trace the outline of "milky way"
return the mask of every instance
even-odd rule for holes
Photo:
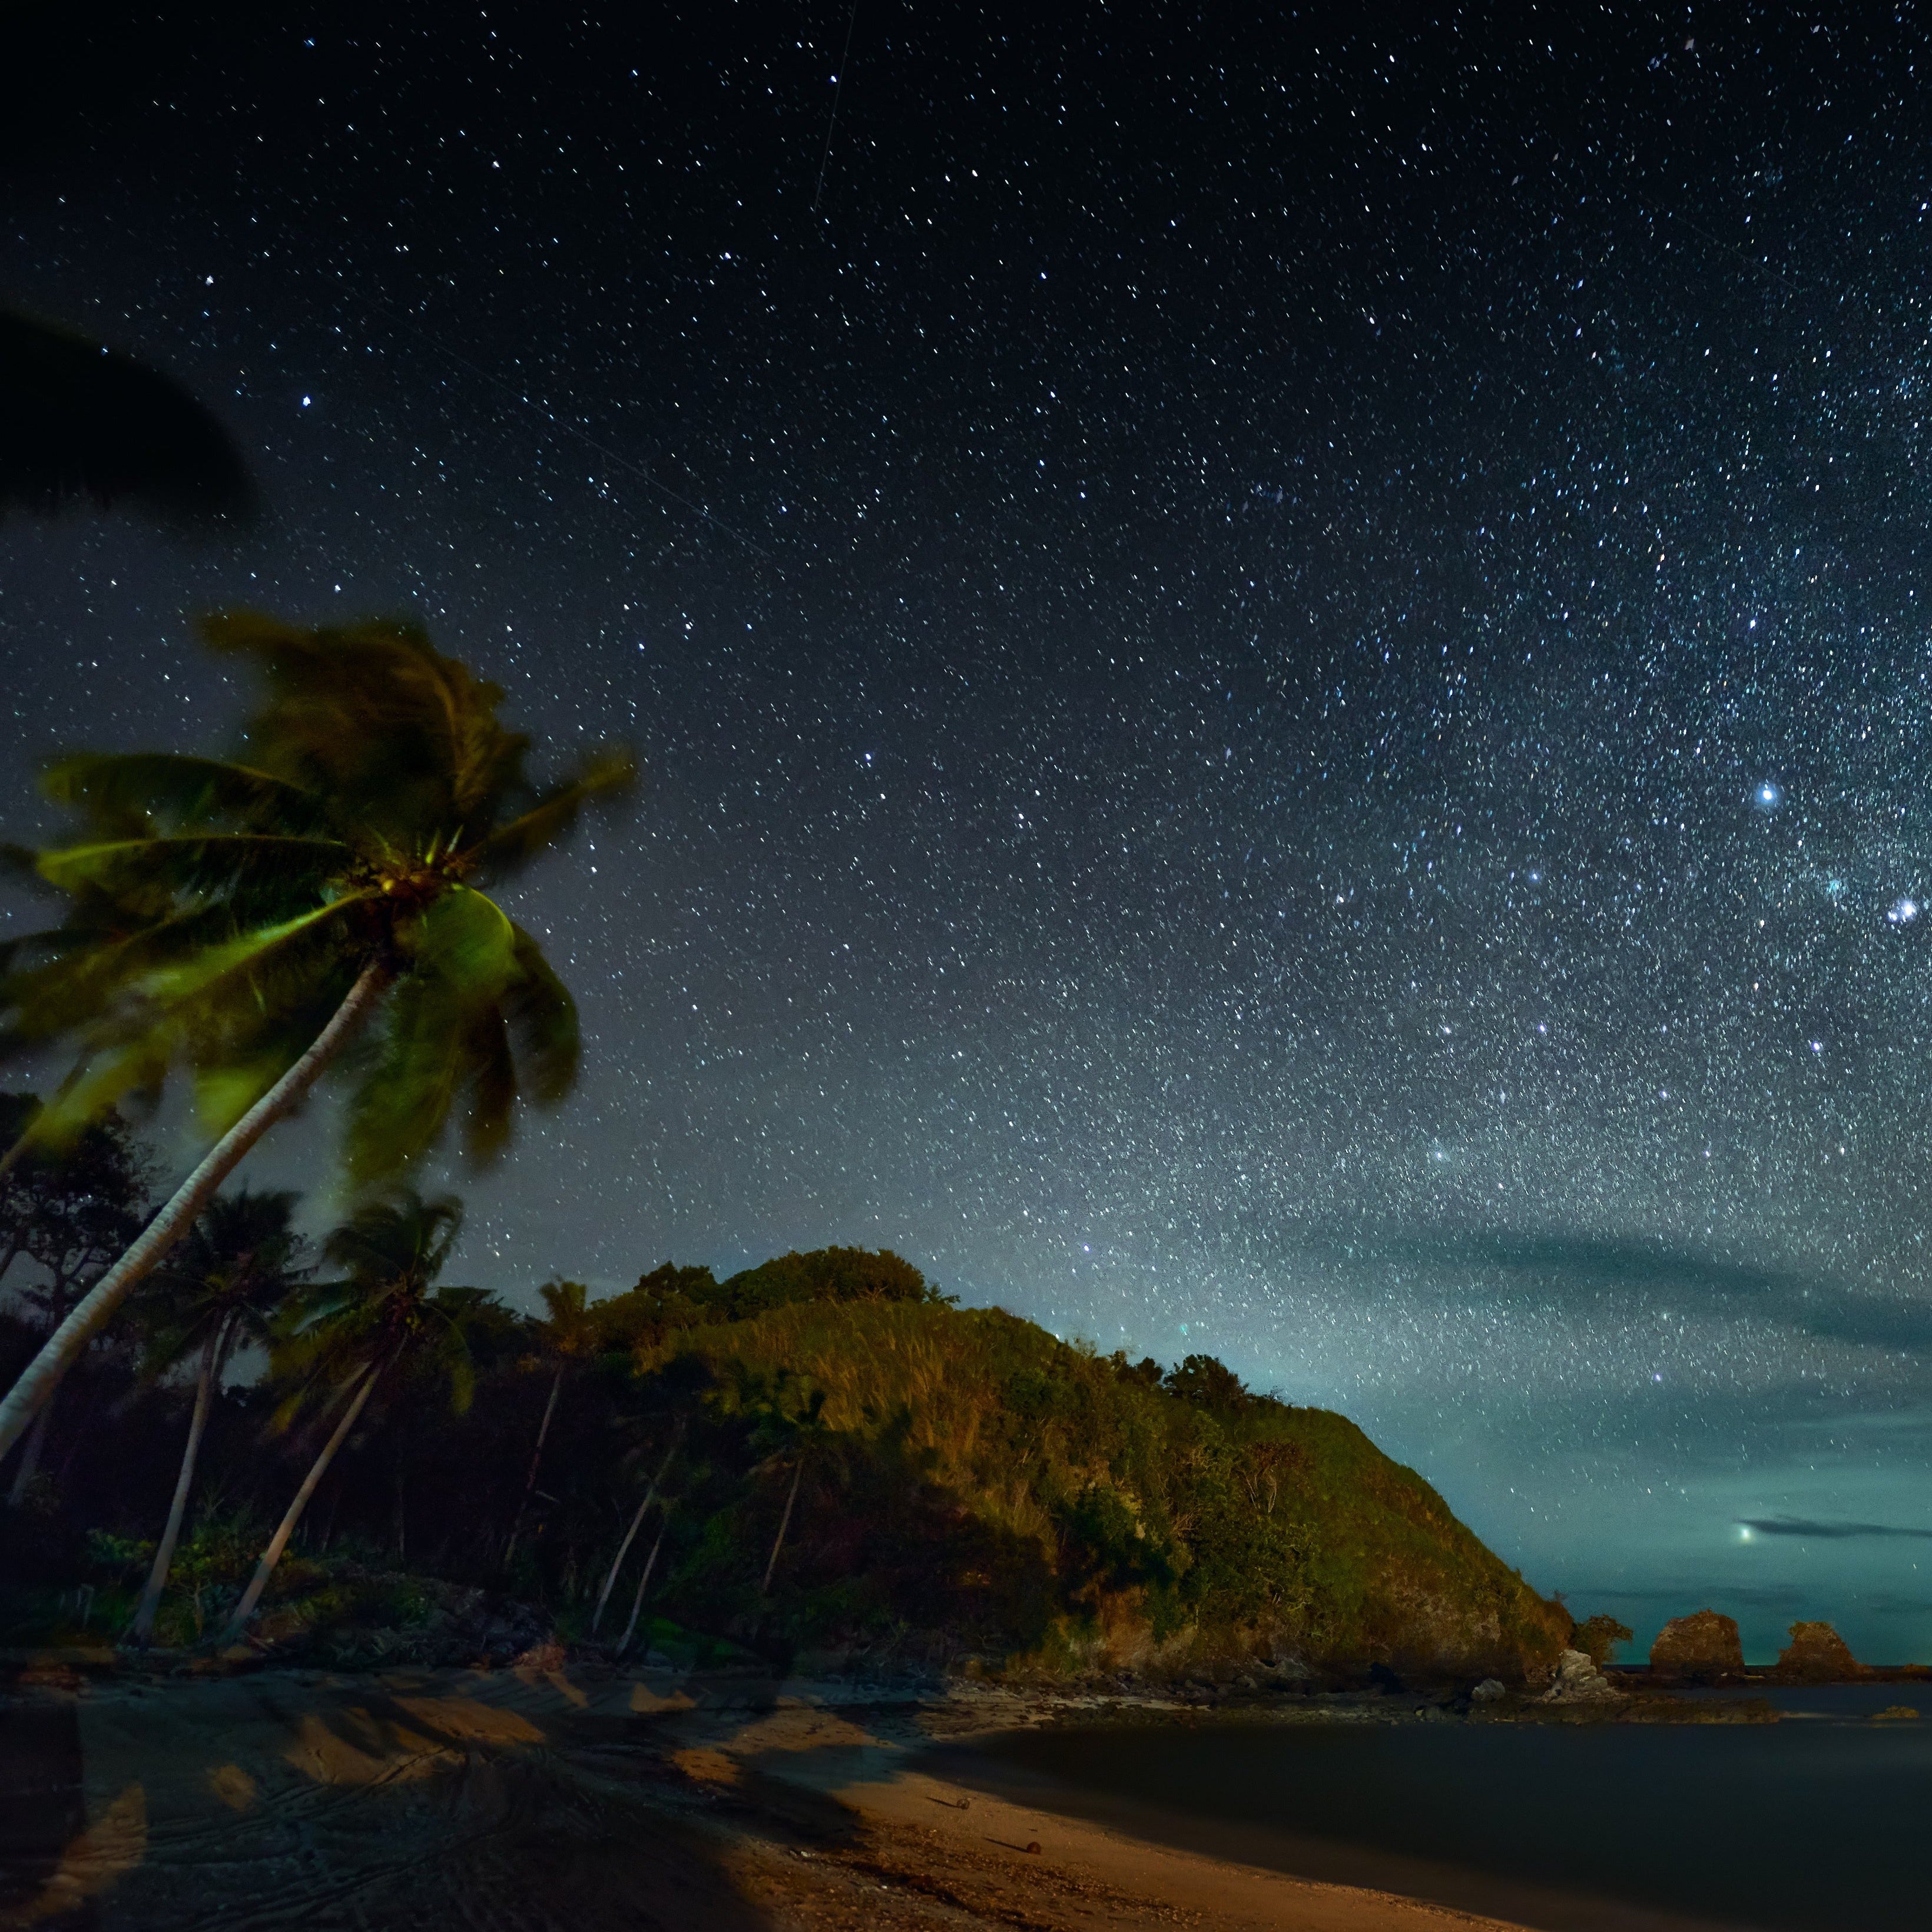
[[[1922,36],[1798,19],[1740,32],[1702,13],[1545,28],[1448,22],[1380,40],[1294,22],[1219,28],[1148,10],[1015,9],[945,22],[860,0],[827,151],[843,5],[632,28],[502,14],[433,33],[386,24],[153,30],[53,93],[14,148],[0,274],[19,297],[154,355],[224,409],[256,463],[274,512],[245,542],[188,549],[123,522],[0,530],[0,631],[19,727],[3,792],[8,824],[32,828],[34,763],[56,746],[219,739],[234,700],[193,649],[193,613],[247,600],[311,617],[407,609],[504,685],[544,746],[631,737],[649,770],[634,815],[584,839],[524,901],[581,1000],[591,1048],[580,1091],[471,1196],[470,1274],[522,1299],[554,1271],[618,1288],[666,1255],[724,1268],[794,1244],[890,1244],[970,1301],[997,1300],[1108,1350],[1218,1352],[1257,1384],[1354,1415],[1539,1583],[1639,1625],[1712,1600],[1765,1652],[1796,1614],[1832,1616],[1863,1654],[1900,1657],[1932,1644],[1931,1506],[1932,1276],[1922,1180],[1932,1138],[1932,658],[1923,472],[1932,444]]]

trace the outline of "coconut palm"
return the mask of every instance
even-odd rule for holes
[[[78,819],[78,841],[38,854],[38,874],[73,902],[65,923],[14,949],[0,984],[0,1051],[76,1042],[76,1069],[33,1123],[35,1137],[58,1142],[131,1094],[155,1092],[177,1066],[189,1069],[214,1145],[146,1229],[58,1328],[0,1405],[2,1456],[94,1334],[180,1237],[246,1152],[333,1066],[360,1066],[344,1120],[346,1166],[359,1186],[388,1180],[437,1141],[452,1112],[464,1114],[467,1152],[481,1161],[501,1150],[520,1097],[554,1102],[572,1084],[579,1046],[574,1004],[536,944],[484,891],[556,841],[591,797],[627,784],[634,769],[626,754],[601,754],[567,780],[539,791],[526,778],[529,742],[496,718],[503,694],[401,623],[305,632],[247,613],[211,620],[206,640],[257,674],[266,688],[234,760],[166,753],[76,756],[52,768],[45,788]]]
[[[539,1292],[548,1312],[546,1318],[534,1324],[542,1354],[554,1364],[553,1378],[533,1448],[530,1467],[503,1556],[502,1568],[509,1569],[524,1519],[536,1490],[544,1449],[566,1375],[576,1364],[598,1352],[602,1338],[602,1324],[588,1305],[586,1286],[575,1282],[562,1281],[544,1284]]]
[[[126,1641],[137,1647],[149,1642],[184,1521],[203,1434],[227,1362],[238,1343],[268,1341],[273,1319],[307,1274],[292,1218],[297,1197],[291,1192],[243,1192],[217,1198],[161,1268],[148,1358],[150,1368],[165,1371],[200,1350],[195,1397],[181,1466],[166,1522]]]
[[[682,1441],[682,1426],[680,1424],[674,1431],[670,1443],[632,1516],[605,1574],[594,1604],[590,1632],[594,1636],[599,1628],[606,1606],[628,1551],[652,1505],[657,1498]],[[656,1552],[653,1550],[650,1562],[655,1563]]]
[[[627,1653],[638,1626],[641,1608],[670,1525],[674,1504],[666,1503],[657,1533],[637,1585],[628,1621],[615,1648],[614,1655],[620,1658]]]
[[[769,1597],[777,1564],[791,1522],[805,1468],[827,1449],[835,1435],[824,1418],[825,1393],[820,1389],[801,1389],[796,1404],[787,1404],[787,1384],[794,1378],[782,1370],[776,1386],[760,1406],[763,1412],[752,1437],[753,1446],[765,1451],[754,1473],[761,1476],[790,1467],[790,1480],[784,1508],[760,1586],[760,1596]]]
[[[232,1641],[243,1632],[310,1499],[379,1384],[395,1383],[411,1371],[434,1374],[448,1384],[454,1409],[466,1411],[473,1391],[473,1377],[465,1329],[483,1298],[473,1288],[434,1287],[461,1230],[461,1204],[450,1196],[425,1201],[411,1190],[392,1198],[367,1203],[326,1239],[324,1257],[346,1270],[342,1279],[316,1286],[304,1295],[272,1357],[272,1368],[293,1385],[277,1418],[284,1425],[294,1418],[318,1390],[330,1390],[325,1412],[342,1405],[342,1412],[267,1546],[231,1619],[226,1636]]]

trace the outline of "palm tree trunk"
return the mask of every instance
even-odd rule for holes
[[[352,1428],[386,1363],[370,1364],[340,1423],[316,1458],[263,1553],[224,1635],[224,1642],[234,1642],[242,1636],[305,1508],[336,1454]]]
[[[339,1007],[308,1048],[219,1140],[138,1238],[66,1317],[0,1403],[0,1458],[22,1433],[89,1341],[108,1322],[128,1296],[190,1227],[229,1174],[268,1129],[294,1110],[375,1008],[394,977],[394,968],[378,960],[366,965]]]
[[[677,1442],[676,1438],[633,1516],[608,1570],[596,1601],[590,1632],[594,1636],[623,1561],[676,1451]]]
[[[668,1506],[636,1589],[629,1618],[614,1654],[620,1658],[627,1650],[636,1629],[642,1603],[668,1528],[670,1508]]]
[[[211,1334],[203,1354],[190,1427],[170,1508],[151,1570],[126,1640],[131,1647],[142,1648],[148,1643],[183,1523],[196,1461],[230,1330],[230,1322],[224,1322]]]
[[[18,1508],[22,1505],[40,1462],[50,1426],[53,1406],[51,1399],[40,1410],[28,1436],[8,1496],[10,1507]]]
[[[803,1459],[801,1456],[795,1463],[794,1479],[790,1488],[786,1505],[760,1587],[760,1595],[768,1595],[775,1568],[792,1516],[802,1472]]]
[[[508,1570],[521,1526],[537,1480],[542,1452],[559,1398],[564,1371],[560,1364],[555,1375],[536,1441],[526,1484],[513,1522],[512,1528],[501,1562],[503,1571]]]

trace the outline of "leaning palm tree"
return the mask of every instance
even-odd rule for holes
[[[597,1352],[602,1341],[602,1324],[588,1302],[588,1290],[584,1284],[568,1280],[544,1284],[539,1292],[547,1310],[547,1318],[533,1324],[542,1354],[553,1366],[553,1378],[533,1446],[531,1461],[502,1561],[503,1570],[509,1570],[524,1521],[536,1491],[544,1449],[566,1376],[574,1366]]]
[[[461,1230],[461,1204],[449,1196],[426,1201],[406,1190],[392,1200],[368,1202],[328,1238],[323,1254],[346,1274],[308,1294],[278,1342],[271,1365],[293,1385],[277,1418],[286,1425],[318,1390],[329,1390],[328,1408],[342,1406],[342,1413],[286,1510],[232,1615],[226,1636],[231,1642],[244,1631],[307,1506],[379,1384],[396,1382],[411,1370],[434,1372],[448,1380],[454,1408],[466,1411],[474,1388],[465,1329],[478,1299],[475,1289],[434,1287]]]
[[[248,664],[267,687],[233,760],[167,753],[76,756],[53,766],[46,789],[79,819],[77,842],[38,853],[38,874],[73,902],[64,923],[13,948],[0,983],[0,1052],[76,1043],[75,1070],[33,1122],[36,1137],[56,1143],[130,1094],[155,1092],[177,1066],[190,1069],[214,1145],[146,1229],[71,1312],[0,1403],[0,1454],[3,1456],[90,1340],[186,1229],[248,1150],[334,1066],[360,1070],[345,1114],[346,1162],[354,1183],[386,1182],[436,1142],[452,1112],[464,1113],[467,1151],[480,1161],[501,1150],[519,1097],[554,1102],[573,1082],[579,1045],[574,1004],[533,940],[482,889],[512,874],[566,832],[587,800],[629,782],[628,755],[609,752],[545,790],[526,779],[529,742],[496,716],[504,694],[434,649],[419,628],[386,622],[312,632],[243,614],[207,626],[211,646]]]
[[[150,1368],[166,1371],[199,1350],[195,1397],[178,1476],[164,1528],[126,1641],[136,1648],[149,1642],[185,1516],[201,1442],[226,1365],[238,1343],[268,1341],[273,1318],[306,1275],[292,1217],[297,1197],[291,1192],[244,1192],[217,1198],[162,1268],[148,1360]]]

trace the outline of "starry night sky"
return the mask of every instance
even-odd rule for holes
[[[1832,10],[1414,12],[1376,38],[1305,17],[1113,8],[811,4],[446,15],[434,26],[164,10],[137,28],[47,26],[32,116],[8,128],[0,288],[160,361],[224,410],[259,469],[272,513],[245,540],[187,548],[124,520],[0,530],[6,825],[34,830],[34,770],[58,746],[219,742],[237,700],[191,643],[195,612],[245,601],[312,619],[408,610],[491,676],[556,753],[627,735],[648,766],[635,812],[583,838],[519,900],[580,998],[590,1047],[580,1093],[470,1196],[464,1274],[521,1300],[556,1272],[615,1290],[666,1256],[726,1270],[794,1244],[892,1245],[949,1288],[1136,1354],[1215,1352],[1258,1386],[1351,1414],[1539,1585],[1637,1626],[1712,1602],[1766,1654],[1793,1616],[1830,1616],[1864,1656],[1932,1652],[1932,280],[1927,37],[1913,15],[1852,30]],[[310,1172],[299,1135],[263,1171]]]

